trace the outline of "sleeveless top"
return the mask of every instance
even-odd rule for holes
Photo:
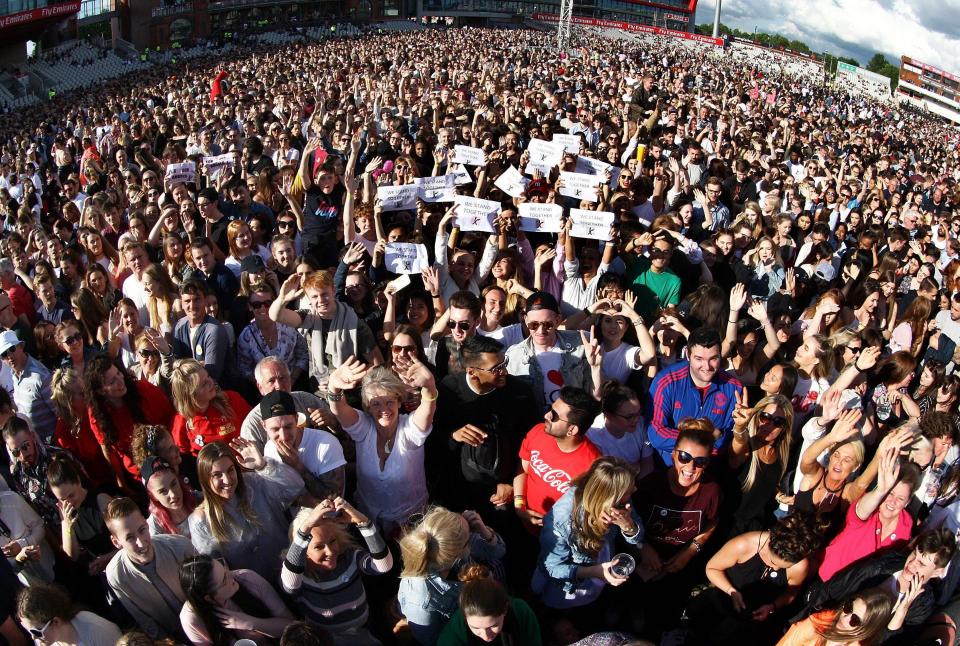
[[[754,609],[760,606],[771,602],[779,596],[788,585],[786,568],[774,569],[765,563],[760,555],[763,535],[761,532],[758,539],[757,553],[748,560],[734,565],[725,571],[726,576],[734,588],[740,592],[748,609]]]

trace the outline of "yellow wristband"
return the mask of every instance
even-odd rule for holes
[[[432,396],[429,396],[429,390],[425,395],[422,390],[421,395],[422,401],[431,402],[438,400],[438,392],[433,394]]]

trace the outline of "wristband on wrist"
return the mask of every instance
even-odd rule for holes
[[[438,397],[438,392],[435,392],[431,394],[426,388],[421,388],[421,401],[431,402],[436,401]],[[427,391],[425,395],[423,391]]]
[[[336,392],[328,391],[326,395],[327,401],[332,402],[338,402],[342,400],[343,396],[343,392],[341,391]]]

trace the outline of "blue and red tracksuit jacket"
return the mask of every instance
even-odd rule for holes
[[[690,377],[689,362],[681,362],[658,374],[651,384],[646,409],[648,423],[648,441],[660,455],[666,465],[672,465],[672,454],[679,432],[677,428],[680,421],[687,418],[707,418],[723,433],[714,446],[715,452],[728,443],[733,426],[732,415],[736,404],[735,393],[743,390],[743,385],[737,378],[723,371],[718,371],[703,397]]]

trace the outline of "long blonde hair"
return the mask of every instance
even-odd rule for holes
[[[183,359],[175,362],[171,378],[171,391],[174,405],[178,413],[190,423],[195,416],[203,411],[197,402],[196,397],[202,373],[206,370],[199,362],[193,359]],[[233,418],[234,412],[222,390],[218,388],[218,392],[214,397],[209,406],[213,408],[226,418]]]
[[[234,494],[237,498],[237,508],[246,523],[259,528],[259,523],[250,504],[243,475],[244,469],[240,464],[231,448],[222,442],[213,442],[203,447],[197,457],[197,472],[204,498],[201,508],[207,519],[212,536],[221,544],[227,543],[233,538],[230,534],[231,529],[243,526],[232,518],[226,510],[226,503],[220,495],[214,492],[210,483],[214,462],[226,457],[233,463],[237,476],[237,485]]]
[[[144,276],[150,278],[154,284],[146,303],[150,320],[150,326],[155,329],[160,330],[172,324],[174,306],[176,299],[176,289],[168,273],[159,264],[151,264],[144,271]],[[161,301],[165,307],[165,317],[161,312],[159,306]]]
[[[457,560],[465,555],[470,537],[469,528],[461,515],[441,507],[435,507],[427,512],[418,526],[404,535],[400,542],[400,546],[403,563],[402,577],[425,577],[431,574],[450,569]]]
[[[785,425],[775,442],[774,446],[777,456],[777,463],[780,468],[780,475],[778,481],[786,473],[789,456],[794,413],[791,402],[784,396],[780,394],[774,394],[763,397],[751,410],[748,425],[749,438],[753,439],[757,434],[759,426],[759,415],[768,406],[772,404],[783,410],[786,421]],[[759,452],[754,449],[751,453],[749,469],[741,487],[743,492],[749,491],[755,483],[760,467],[760,462]]]
[[[629,463],[619,457],[607,456],[596,460],[587,472],[575,479],[570,485],[575,487],[572,526],[572,534],[578,546],[587,553],[596,555],[602,547],[610,525],[602,519],[603,513],[618,503],[621,498],[629,491],[634,481],[635,473]]]

